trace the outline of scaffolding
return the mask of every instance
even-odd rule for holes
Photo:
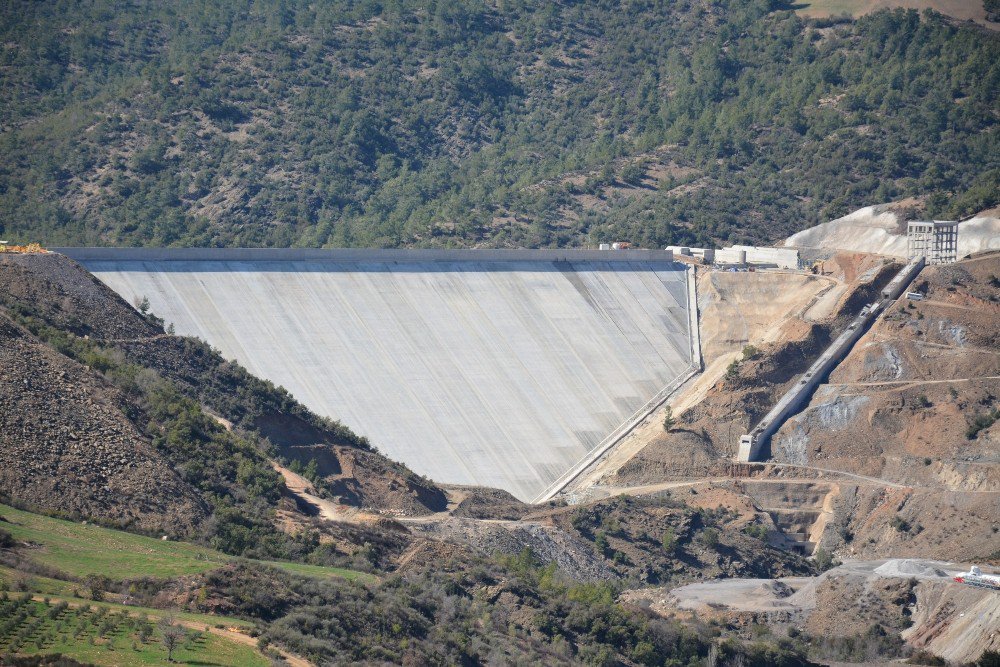
[[[941,264],[953,262],[957,260],[958,221],[910,221],[907,226],[907,250],[908,258],[912,259],[921,256],[925,257],[928,264]]]

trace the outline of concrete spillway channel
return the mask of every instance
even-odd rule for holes
[[[695,366],[688,271],[666,251],[420,251],[181,249],[62,249],[130,302],[147,296],[153,313],[175,326],[178,334],[198,336],[260,376],[283,386],[314,411],[341,421],[370,439],[382,452],[439,482],[502,487],[523,500],[534,500],[619,431]]]
[[[885,309],[895,300],[920,272],[925,262],[924,257],[917,257],[909,262],[882,291],[882,300],[866,305],[851,323],[828,347],[750,432],[741,436],[736,460],[743,462],[758,461],[771,436],[794,414],[806,403],[819,383],[825,379],[837,364],[845,358],[858,340]]]

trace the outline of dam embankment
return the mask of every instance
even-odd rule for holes
[[[534,498],[629,420],[665,387],[689,370],[693,359],[687,271],[665,251],[511,250],[436,251],[432,250],[147,249],[69,248],[57,250],[75,259],[130,302],[147,297],[154,313],[175,326],[177,334],[199,336],[258,375],[285,387],[314,411],[342,421],[371,440],[381,451],[439,482],[503,487],[526,501]]]

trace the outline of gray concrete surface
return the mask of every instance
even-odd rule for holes
[[[146,295],[155,314],[174,324],[178,334],[199,336],[258,375],[282,385],[313,410],[342,421],[369,438],[382,452],[439,482],[499,486],[526,500],[536,497],[691,364],[686,270],[667,261],[627,261],[619,253],[610,261],[472,261],[189,261],[148,261],[76,258],[129,302]]]
[[[672,262],[672,250],[633,249],[606,251],[590,249],[467,249],[452,250],[418,249],[321,248],[147,248],[80,247],[70,248],[49,248],[62,253],[80,262],[101,261],[305,261],[354,262],[430,262],[479,261],[498,262],[521,261],[583,261],[587,260],[609,262],[650,261]]]

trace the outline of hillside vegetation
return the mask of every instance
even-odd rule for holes
[[[148,577],[161,578],[203,573],[233,561],[233,558],[215,550],[188,543],[162,540],[101,527],[86,522],[75,523],[22,511],[0,504],[0,528],[17,540],[32,544],[35,548],[25,555],[31,566],[72,581],[92,577],[111,579]],[[266,564],[297,574],[320,577],[341,576],[350,579],[369,580],[373,578],[351,570],[287,562],[270,562]]]
[[[370,1],[314,4],[304,0],[222,3],[203,0],[179,9],[166,3],[94,1],[83,3],[6,2],[0,10],[0,152],[0,235],[55,244],[311,246],[576,245],[623,237],[649,246],[668,242],[771,241],[875,201],[923,195],[928,216],[958,216],[997,204],[1000,164],[997,119],[1000,84],[1000,36],[932,12],[880,11],[859,19],[804,19],[776,0],[589,3]]]
[[[698,511],[678,504],[614,502],[579,517],[551,504],[552,518],[534,522],[479,522],[449,515],[445,491],[377,453],[373,446],[339,424],[312,414],[281,389],[254,377],[199,341],[166,334],[154,315],[132,308],[71,260],[55,253],[0,255],[0,502],[0,663],[63,652],[79,660],[107,664],[163,663],[161,617],[170,614],[188,631],[177,655],[190,662],[233,663],[216,657],[226,638],[248,643],[250,631],[267,657],[287,650],[321,664],[380,662],[395,664],[696,664],[711,651],[751,665],[804,665],[804,645],[781,642],[745,643],[721,636],[719,628],[660,620],[615,601],[627,581],[662,583],[749,572],[804,574],[815,570],[802,556],[780,553],[760,539],[734,530],[730,513]],[[298,494],[274,471],[274,464],[301,471],[310,492]],[[309,498],[327,501],[336,516],[322,518]],[[491,516],[491,493],[485,492],[476,511]],[[261,656],[245,650],[237,664],[251,664]],[[213,637],[191,635],[192,625]]]
[[[197,664],[258,664],[258,654],[222,639],[261,635],[260,649],[278,645],[321,664],[369,663],[412,664],[521,664],[542,659],[547,664],[695,664],[707,655],[717,630],[652,619],[614,603],[619,586],[612,582],[581,583],[572,580],[552,563],[544,566],[528,549],[514,556],[487,558],[459,554],[436,559],[432,566],[381,579],[335,568],[229,559],[217,552],[186,543],[156,540],[108,529],[45,517],[0,505],[0,584],[0,662],[8,664],[6,653],[31,654],[61,653],[97,664],[163,664],[164,618],[199,632],[186,631],[176,657]],[[742,655],[747,665],[802,665],[802,646],[762,643],[746,647],[727,641],[716,651],[724,656]],[[691,540],[678,532],[676,551],[694,548]],[[704,530],[719,535],[713,515],[707,514]],[[804,569],[802,561],[790,556],[782,566]],[[716,545],[721,553],[730,554],[728,546]]]

